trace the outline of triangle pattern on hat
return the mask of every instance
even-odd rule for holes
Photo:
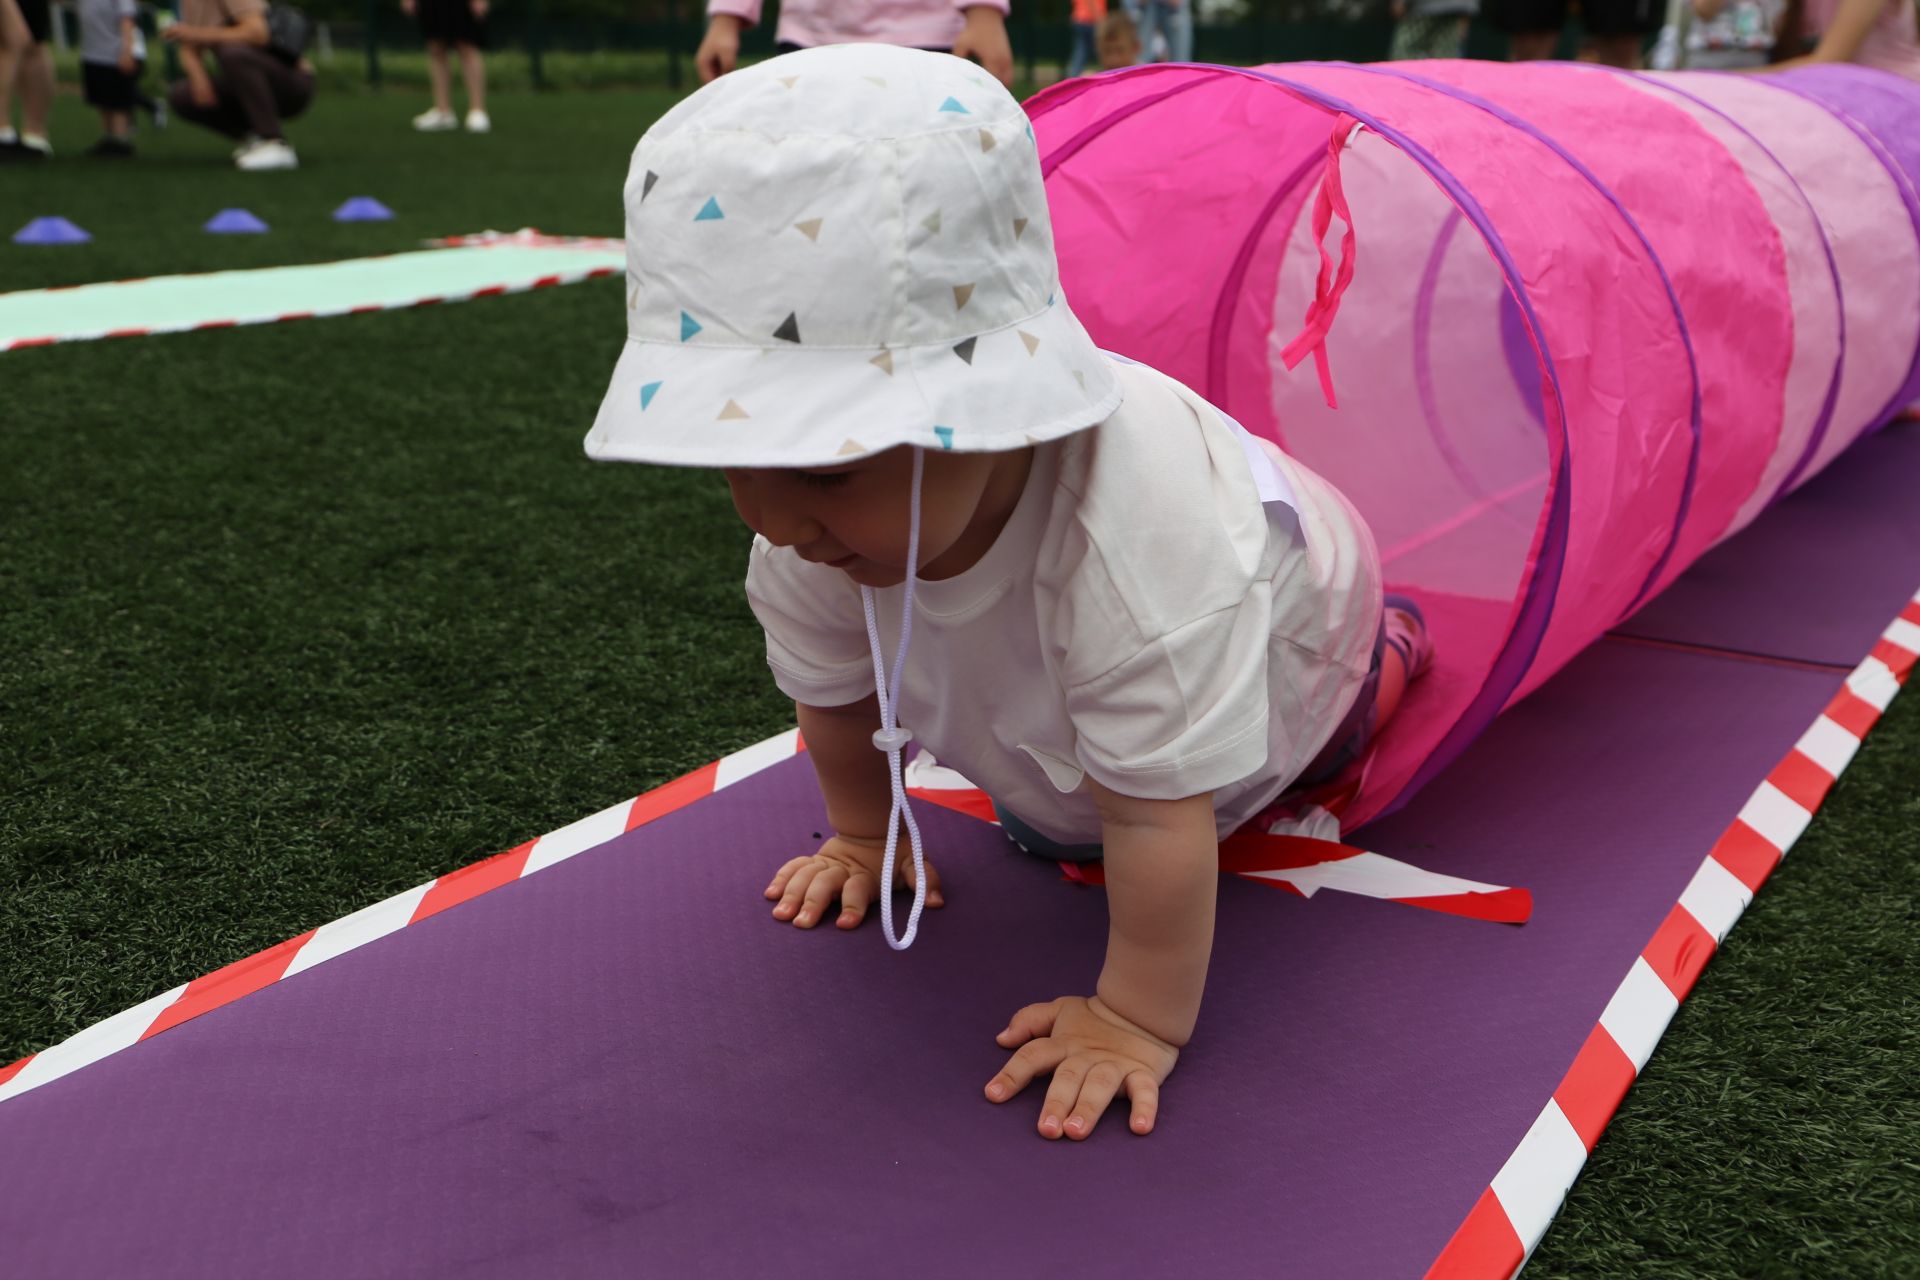
[[[733,399],[729,399],[723,409],[718,415],[716,420],[742,420],[747,419],[751,416]]]
[[[848,438],[838,451],[837,456],[846,456],[863,454],[867,452],[866,447],[852,438]]]
[[[971,283],[961,285],[953,286],[953,293],[956,305],[956,310],[964,309],[976,287]]]
[[[996,140],[990,130],[983,128],[979,131],[979,140],[981,149],[983,153],[992,151],[996,144]]]
[[[930,234],[938,234],[941,229],[941,214],[936,211],[923,220],[922,225]]]
[[[864,79],[879,88],[887,88],[887,82],[884,78],[873,76],[868,76]]]
[[[685,311],[681,310],[681,341],[685,342],[702,330],[703,326]]]
[[[793,224],[794,228],[804,234],[811,241],[817,241],[823,222],[823,218],[814,218]]]
[[[659,175],[650,170],[645,173],[643,181],[643,190],[641,199],[643,203],[659,179]]]
[[[1013,225],[1016,241],[1022,237],[1029,222],[1027,218],[1022,217],[1013,219]]]
[[[969,337],[952,348],[955,354],[967,364],[971,366],[978,337]]]
[[[722,220],[724,215],[715,197],[710,197],[695,216],[694,221],[715,220]]]
[[[779,82],[783,84],[788,89],[792,89],[799,77],[797,76],[790,76],[778,77]]]
[[[948,96],[939,109],[943,113],[971,114],[969,110],[954,97]]]
[[[1017,331],[1018,335],[1027,348],[1030,356],[1035,354],[1040,343],[1039,338],[1024,331]]]
[[[880,354],[870,360],[869,363],[880,369],[891,377],[894,371],[892,355],[890,351],[883,350]]]
[[[639,390],[641,412],[645,412],[663,384],[660,380],[642,385]]]
[[[950,427],[935,425],[933,430],[940,440],[943,449],[951,450],[953,441],[954,429]]]
[[[801,340],[797,324],[797,313],[790,313],[772,335],[777,339],[799,344]]]
[[[635,279],[632,285],[629,296],[628,309],[631,311],[637,309],[641,285],[639,281]]]
[[[1086,385],[1085,375],[1083,372],[1076,370],[1073,375],[1083,391]]]

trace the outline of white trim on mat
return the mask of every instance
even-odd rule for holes
[[[1920,593],[1916,593],[1812,727],[1756,789],[1633,964],[1552,1099],[1428,1270],[1428,1280],[1510,1280],[1537,1247],[1597,1139],[1714,951],[1771,871],[1799,837],[1867,733],[1920,661]],[[1570,1160],[1565,1133],[1577,1136],[1578,1158]]]

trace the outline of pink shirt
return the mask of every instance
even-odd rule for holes
[[[1917,28],[1915,0],[1887,0],[1878,19],[1868,32],[1853,59],[1855,63],[1888,71],[1920,82],[1920,32]],[[1807,0],[1806,11],[1809,28],[1823,34],[1836,16],[1841,0]]]
[[[783,0],[775,39],[806,47],[830,44],[864,42],[943,50],[951,48],[964,27],[963,9],[980,5],[1007,12],[1009,0]],[[762,0],[709,0],[708,16],[729,15],[743,19],[749,26],[759,24]]]

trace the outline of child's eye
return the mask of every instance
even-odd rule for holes
[[[853,472],[829,472],[823,473],[801,471],[796,474],[802,483],[811,487],[824,488],[835,488],[843,485],[851,479]]]

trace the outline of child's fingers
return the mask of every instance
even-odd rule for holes
[[[860,873],[851,874],[840,892],[841,908],[837,923],[840,928],[854,928],[862,921],[873,899],[877,885],[873,877]]]
[[[787,883],[798,869],[812,861],[811,856],[800,856],[790,860],[776,872],[764,895],[769,898],[777,898],[781,896]]]
[[[923,861],[927,877],[927,884],[926,903],[928,907],[939,907],[944,905],[944,898],[939,874],[933,863]]]
[[[1125,1073],[1120,1066],[1110,1061],[1102,1061],[1088,1071],[1070,1115],[1064,1121],[1065,1136],[1080,1141],[1089,1136],[1120,1088]]]
[[[1059,1000],[1027,1006],[1017,1011],[1010,1020],[1007,1028],[997,1035],[996,1040],[1002,1047],[1011,1048],[1033,1039],[1051,1034],[1058,1015]]]
[[[1003,1101],[1016,1095],[1037,1076],[1053,1071],[1066,1058],[1066,1050],[1050,1038],[1031,1041],[1015,1052],[1006,1065],[986,1086],[986,1095],[993,1101]]]
[[[804,897],[811,883],[821,871],[823,864],[810,858],[793,871],[784,888],[781,899],[773,909],[773,916],[784,921],[793,918],[802,907]]]
[[[1132,1102],[1130,1128],[1134,1133],[1142,1135],[1151,1132],[1156,1121],[1159,1103],[1159,1086],[1150,1073],[1142,1070],[1137,1070],[1128,1074],[1123,1084]]]
[[[1084,1057],[1069,1057],[1056,1066],[1045,1096],[1037,1126],[1041,1136],[1055,1140],[1063,1135],[1065,1120],[1081,1092],[1085,1079]]]
[[[825,916],[832,902],[840,895],[841,889],[848,877],[847,869],[836,865],[827,865],[813,876],[804,894],[804,899],[793,922],[798,927],[811,928]]]

